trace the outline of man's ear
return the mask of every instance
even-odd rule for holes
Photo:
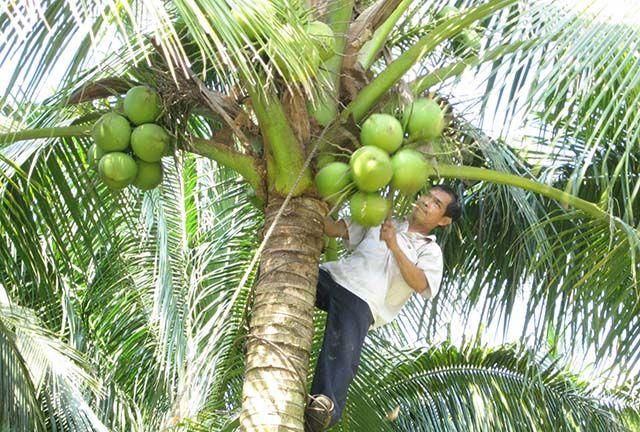
[[[452,218],[449,216],[443,216],[438,224],[439,227],[445,227],[451,224],[452,222]]]

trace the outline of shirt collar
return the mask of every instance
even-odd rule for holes
[[[409,224],[406,220],[402,222],[402,231],[408,235],[414,238],[421,240],[428,240],[435,243],[437,239],[435,235],[433,234],[426,235],[418,232],[408,232]]]

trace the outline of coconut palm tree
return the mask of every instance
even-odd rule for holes
[[[3,100],[3,145],[2,300],[20,309],[12,323],[3,326],[11,374],[4,391],[19,403],[2,407],[7,418],[20,418],[17,428],[168,428],[204,409],[225,411],[242,399],[241,430],[301,430],[314,325],[313,312],[317,267],[323,248],[322,222],[330,207],[314,193],[313,176],[319,155],[346,156],[357,147],[358,127],[370,112],[394,112],[412,98],[430,91],[447,107],[450,123],[442,141],[426,143],[431,179],[456,178],[466,186],[467,219],[444,238],[448,269],[446,285],[429,313],[424,306],[413,303],[399,321],[380,333],[403,345],[411,334],[433,331],[448,310],[462,306],[466,314],[480,304],[487,319],[510,313],[518,293],[526,288],[529,295],[525,329],[530,320],[539,336],[554,330],[560,343],[578,338],[577,349],[595,349],[599,355],[613,355],[626,371],[637,362],[638,310],[635,156],[638,74],[632,49],[639,33],[633,24],[598,21],[590,8],[569,12],[542,2],[503,0],[461,2],[459,12],[439,18],[442,2],[378,1],[248,2],[242,1],[104,2],[90,9],[54,0],[35,8],[8,5],[0,15],[5,63],[15,61]],[[112,195],[85,166],[91,126],[102,113],[118,109],[118,99],[139,82],[156,87],[163,100],[162,124],[175,138],[174,158],[165,163],[166,177],[160,189],[143,195],[130,191]],[[467,70],[474,70],[485,89],[480,100],[483,113],[498,109],[506,124],[525,118],[536,143],[526,155],[507,133],[502,139],[488,135],[455,97],[455,81]],[[331,57],[318,68],[317,45],[304,26],[311,20],[324,20],[336,35]],[[58,65],[54,94],[39,103],[39,92]],[[480,50],[456,36],[472,30],[483,34]],[[25,348],[29,328],[50,351]],[[397,215],[406,211],[406,198],[397,198]],[[43,364],[41,377],[26,374]],[[242,395],[229,382],[243,381]],[[233,366],[242,357],[244,374]],[[59,358],[68,359],[61,371]]]

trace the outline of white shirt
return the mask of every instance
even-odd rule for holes
[[[324,263],[320,266],[328,271],[336,282],[369,304],[374,320],[373,328],[379,327],[393,320],[415,291],[405,281],[393,255],[384,241],[380,239],[380,226],[367,229],[355,223],[347,221],[349,235],[348,248],[354,250],[351,254],[338,261]],[[442,252],[433,235],[426,236],[422,234],[408,231],[408,222],[393,221],[396,228],[398,245],[411,262],[423,271],[427,279],[430,291],[425,290],[423,296],[428,299],[435,295],[439,289],[442,278],[443,268]]]

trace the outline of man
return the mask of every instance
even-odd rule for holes
[[[362,347],[368,329],[381,326],[393,320],[413,293],[418,293],[430,300],[439,289],[443,269],[442,252],[431,233],[433,229],[446,226],[460,217],[461,209],[456,193],[449,186],[439,185],[417,199],[408,221],[403,221],[396,224],[389,219],[380,226],[368,229],[353,223],[348,223],[342,219],[336,222],[328,217],[325,222],[325,235],[342,238],[353,252],[342,260],[321,264],[318,282],[316,306],[328,312],[323,344],[321,349],[311,390],[311,395],[305,414],[305,431],[310,432],[322,431],[338,422],[346,402],[347,390],[357,371]]]

